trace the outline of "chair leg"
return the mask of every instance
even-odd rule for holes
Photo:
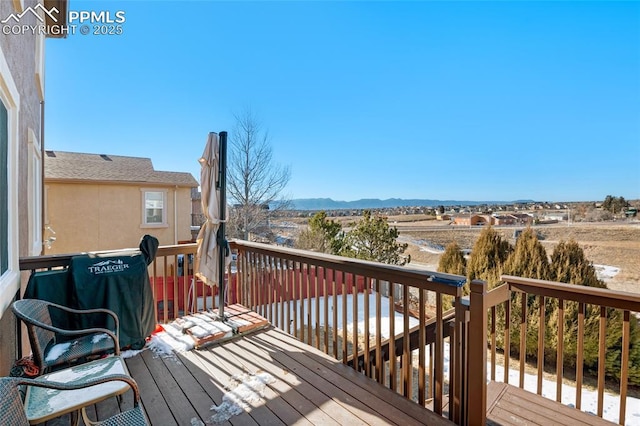
[[[98,424],[98,422],[95,422],[91,420],[86,412],[86,407],[84,407],[80,410],[81,412],[83,421],[84,421],[85,426],[90,426]]]
[[[79,418],[80,416],[78,411],[74,411],[70,413],[70,424],[73,426],[78,426],[79,424]]]

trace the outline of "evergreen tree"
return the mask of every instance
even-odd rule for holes
[[[516,242],[514,251],[510,253],[503,267],[503,274],[545,280],[550,278],[550,265],[546,251],[538,239],[536,233],[532,228],[528,227],[519,236]],[[526,352],[528,356],[536,356],[538,348],[538,339],[540,298],[534,295],[527,295],[527,333]],[[519,322],[522,311],[520,297],[512,297],[511,316]],[[520,328],[514,327],[511,332],[512,349],[517,353],[519,349],[520,339]],[[556,307],[553,303],[545,303],[545,316],[552,315]],[[545,341],[549,340],[550,329],[545,332]]]
[[[504,265],[503,270],[504,274],[544,280],[548,280],[550,276],[550,266],[547,253],[545,249],[538,239],[535,231],[530,226],[519,235],[514,250],[510,253]]]
[[[550,279],[554,281],[588,286],[591,287],[606,288],[605,283],[597,278],[596,271],[592,264],[585,257],[584,252],[574,240],[567,241],[569,242],[562,241],[556,246],[551,257],[551,270]]]
[[[300,233],[296,246],[299,248],[333,254],[339,254],[343,243],[344,233],[340,224],[333,220],[328,219],[325,211],[320,211],[313,216],[309,221],[308,228]]]
[[[490,290],[500,284],[499,278],[502,270],[503,265],[512,250],[512,248],[508,241],[504,240],[490,225],[481,232],[473,247],[467,267],[467,277],[469,282],[475,279],[485,280]]]
[[[608,194],[602,204],[602,208],[613,213],[614,214],[623,212],[629,205],[629,203],[622,196],[618,197],[614,197]]]
[[[466,264],[467,262],[459,246],[456,242],[451,242],[446,248],[444,253],[440,256],[438,267],[439,272],[461,275],[466,275]]]
[[[404,265],[410,262],[410,256],[405,256],[404,253],[408,246],[408,243],[398,243],[397,240],[399,233],[396,227],[390,227],[386,217],[372,215],[370,211],[365,210],[362,219],[355,223],[354,227],[344,235],[344,239],[340,244],[341,246],[338,254],[348,257],[380,262],[389,264]]]
[[[446,248],[444,253],[440,257],[437,270],[440,272],[461,275],[466,275],[466,264],[467,262],[459,246],[456,242],[451,242]],[[445,311],[452,308],[454,298],[451,296],[443,296],[443,308]]]
[[[575,241],[565,242],[561,241],[556,247],[551,257],[552,261],[552,280],[571,284],[602,288],[607,288],[606,284],[597,277],[594,267],[585,257],[583,251]],[[608,377],[620,378],[622,344],[622,330],[623,324],[622,311],[607,308],[606,313],[606,332],[605,345],[606,349],[605,366],[605,372]],[[584,320],[584,347],[583,351],[584,365],[587,370],[593,372],[597,371],[599,359],[599,334],[600,308],[596,306],[586,305]],[[575,302],[566,302],[564,317],[564,363],[570,367],[576,367],[577,337],[579,305]],[[636,317],[632,315],[630,319],[630,337],[631,341],[629,369],[629,383],[636,385],[640,384],[640,332]],[[558,310],[549,323],[552,328],[551,337],[554,341],[553,347],[557,347],[557,336]]]

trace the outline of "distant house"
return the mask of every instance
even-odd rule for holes
[[[565,213],[560,212],[558,213],[553,213],[545,214],[542,219],[543,222],[548,223],[564,221],[568,221],[568,215],[565,211]]]
[[[517,220],[513,215],[507,214],[505,215],[497,215],[493,217],[496,225],[500,226],[511,225],[515,225]]]
[[[494,225],[494,220],[491,215],[464,214],[459,214],[454,217],[454,225],[463,226],[473,226]]]
[[[495,224],[500,226],[517,225],[529,225],[533,223],[533,217],[530,215],[522,213],[513,213],[509,214],[498,215],[494,216]]]
[[[533,224],[534,219],[532,215],[524,213],[515,213],[511,215],[516,218],[516,223],[522,225],[529,225]]]
[[[126,247],[137,247],[142,236],[148,234],[155,236],[163,246],[191,240],[192,210],[191,193],[199,185],[191,173],[156,171],[150,159],[111,155],[53,151],[46,151],[44,156],[45,174],[44,178],[45,192],[45,238],[55,234],[55,242],[45,250],[47,254],[70,253],[94,250],[108,250]]]

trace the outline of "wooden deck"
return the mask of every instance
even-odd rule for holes
[[[231,417],[226,424],[239,425],[289,425],[296,424],[317,425],[396,424],[400,425],[451,424],[446,420],[393,392],[285,333],[275,328],[269,328],[199,350],[182,353],[173,358],[161,358],[148,351],[127,360],[128,369],[140,386],[145,411],[153,425],[176,425],[209,424],[215,412],[210,410],[212,405],[221,405],[233,375],[267,373],[276,380],[264,388],[264,396],[239,415]]]
[[[539,425],[543,426],[550,425],[593,425],[611,426],[613,423],[598,417],[548,399],[515,386],[493,381],[488,384],[487,391],[487,425]]]
[[[236,425],[449,425],[453,423],[414,403],[312,347],[271,326],[198,349],[162,358],[147,350],[125,361],[129,371],[140,387],[143,406],[152,425],[174,425],[197,426],[214,424],[212,406],[221,406],[224,396],[234,384],[233,377],[237,375],[254,375],[267,373],[275,380],[264,388],[263,396],[239,414],[220,424]],[[497,382],[489,382],[487,392],[487,425],[611,425],[612,423],[513,386]],[[92,418],[100,420],[109,417],[112,413],[125,410],[132,404],[130,390],[121,401],[112,398],[97,405],[88,410]],[[47,422],[48,426],[70,425],[70,420],[69,415]]]

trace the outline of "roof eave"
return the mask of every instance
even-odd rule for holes
[[[48,29],[47,36],[49,38],[65,38],[68,34],[68,0],[44,0],[44,7],[48,10],[55,16],[56,20],[55,20],[49,15],[45,16],[46,24]],[[57,9],[57,13],[51,9]]]

